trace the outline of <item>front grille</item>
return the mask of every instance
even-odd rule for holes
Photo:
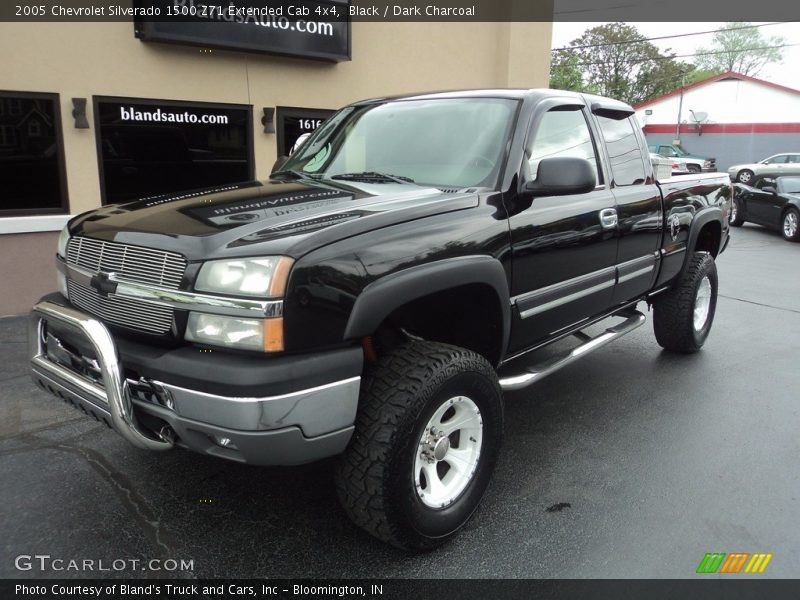
[[[174,289],[178,289],[187,265],[186,259],[177,253],[114,242],[102,241],[84,237],[76,237],[69,240],[67,247],[67,263],[94,273],[100,272],[113,273],[122,280]],[[68,280],[69,299],[75,305],[112,324],[153,334],[163,335],[170,331],[174,318],[174,312],[171,308],[158,306],[138,300],[103,296],[93,288],[82,285],[72,280]]]
[[[81,285],[71,280],[67,282],[70,302],[76,306],[85,310],[95,315],[104,321],[124,327],[154,334],[164,334],[170,331],[173,320],[173,309],[117,297],[104,297],[95,290]]]
[[[82,237],[75,237],[69,240],[67,248],[67,262],[93,272],[115,273],[124,279],[135,282],[177,289],[187,265],[186,259],[177,253]]]

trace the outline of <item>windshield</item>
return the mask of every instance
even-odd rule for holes
[[[289,171],[314,178],[329,179],[348,174],[379,173],[425,185],[460,188],[478,186],[496,186],[518,102],[514,100],[490,98],[459,98],[400,101],[346,108],[334,115],[282,166],[281,171]]]
[[[795,194],[800,193],[800,177],[782,177],[778,179],[782,193]]]
[[[681,157],[689,156],[689,155],[682,147],[678,146],[672,146],[675,151],[676,156]]]

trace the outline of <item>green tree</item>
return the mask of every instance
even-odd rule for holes
[[[556,50],[552,52],[550,74],[550,88],[555,89],[577,91],[587,91],[586,87],[583,82],[583,73],[580,64],[580,59],[571,50]]]
[[[576,58],[578,67],[582,70],[582,91],[591,90],[599,94],[635,104],[667,92],[680,86],[685,76],[693,70],[692,66],[675,60],[674,54],[664,54],[646,39],[635,27],[621,23],[614,23],[592,27],[580,37],[570,42],[568,49],[557,51]],[[560,67],[566,59],[561,59],[555,66]]]
[[[697,49],[698,66],[702,69],[706,69],[719,72],[732,71],[745,75],[754,76],[759,74],[763,67],[770,63],[782,63],[783,53],[782,48],[776,47],[785,43],[784,37],[776,36],[765,36],[759,29],[752,27],[746,22],[729,22],[724,27],[714,34],[711,47]]]

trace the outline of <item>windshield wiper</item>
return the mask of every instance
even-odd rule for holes
[[[331,179],[338,180],[345,180],[371,182],[383,182],[390,181],[404,184],[409,183],[413,184],[415,183],[413,179],[403,176],[382,173],[371,171],[364,171],[366,172],[340,174],[332,176]]]

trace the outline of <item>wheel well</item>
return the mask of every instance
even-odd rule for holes
[[[402,330],[411,335],[431,341],[446,343],[472,350],[483,356],[493,365],[498,365],[502,354],[503,322],[500,301],[494,289],[490,286],[482,284],[469,284],[434,293],[414,300],[398,308],[383,321],[376,335],[379,346],[386,346],[393,337],[392,332]]]
[[[709,252],[715,259],[719,251],[721,236],[721,224],[715,221],[711,221],[703,226],[699,233],[695,244],[694,251],[702,251]]]

